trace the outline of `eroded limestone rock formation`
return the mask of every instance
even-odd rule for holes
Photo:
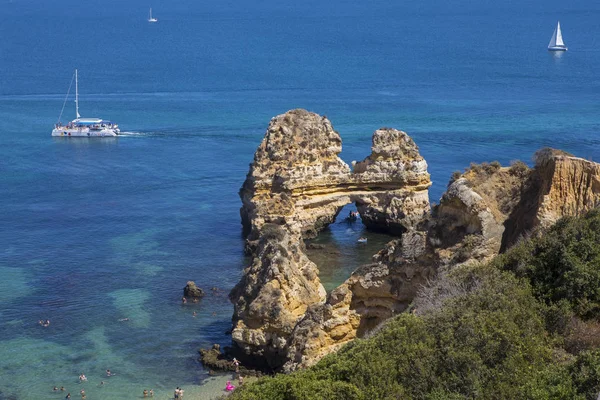
[[[563,216],[580,214],[600,204],[600,165],[553,150],[538,151],[535,168],[529,169],[523,162],[504,168],[497,163],[473,165],[454,179],[431,214],[427,190],[431,184],[425,160],[421,157],[415,144],[404,132],[392,129],[380,129],[373,134],[372,154],[351,169],[338,157],[342,140],[326,118],[303,110],[294,110],[273,119],[258,150],[240,194],[243,204],[241,215],[253,261],[230,296],[235,306],[232,337],[237,348],[273,369],[289,371],[312,364],[349,341],[369,333],[387,319],[407,309],[419,289],[435,276],[438,270],[467,262],[486,261],[532,231],[547,227]],[[360,267],[341,285],[326,296],[318,277],[317,268],[304,254],[303,239],[312,237],[334,220],[342,207],[351,202],[355,203],[367,227],[399,236],[373,257],[373,263]]]
[[[303,252],[298,238],[288,233],[284,227],[274,224],[267,224],[262,227],[261,234],[252,264],[244,272],[243,278],[230,293],[230,298],[234,304],[234,326],[231,334],[234,341],[244,353],[261,357],[264,364],[270,368],[279,368],[287,359],[288,340],[297,323],[304,315],[309,305],[324,302],[326,293],[319,280],[317,267]]]
[[[327,118],[302,110],[293,110],[272,119],[262,142],[257,150],[249,172],[240,192],[243,205],[241,212],[242,221],[250,242],[257,240],[262,224],[273,223],[284,226],[290,233],[307,238],[313,237],[321,230],[333,221],[343,206],[355,202],[366,225],[378,229],[400,233],[413,228],[429,210],[428,188],[431,184],[426,162],[420,155],[414,142],[406,133],[393,129],[382,129],[374,132],[372,154],[363,161],[356,164],[354,171],[337,156],[341,151],[341,139]]]
[[[326,118],[303,110],[292,110],[271,120],[265,136],[256,153],[246,180],[240,192],[243,205],[241,211],[242,221],[248,236],[248,249],[253,253],[254,261],[230,296],[235,308],[233,320],[234,326],[232,336],[235,344],[247,354],[261,355],[270,367],[279,369],[296,352],[294,343],[290,345],[294,329],[301,330],[297,325],[308,312],[317,315],[321,306],[335,307],[343,289],[338,290],[326,304],[324,290],[318,279],[316,268],[303,254],[302,239],[312,237],[319,231],[334,221],[341,208],[351,202],[355,202],[365,224],[371,228],[418,238],[422,242],[419,248],[424,248],[425,236],[419,224],[430,211],[428,189],[431,183],[426,164],[413,140],[405,133],[394,129],[380,129],[373,134],[372,155],[355,165],[354,171],[337,156],[341,151],[341,138]],[[348,340],[356,336],[359,321],[357,316],[346,335],[342,326],[336,331],[333,321],[327,335],[339,342],[342,336]],[[331,320],[332,314],[325,312],[322,319]]]
[[[288,360],[282,369],[287,372],[313,365],[324,356],[338,349],[349,341],[369,333],[387,319],[406,310],[421,287],[435,277],[436,267],[429,254],[423,251],[424,238],[420,232],[413,235],[405,233],[402,238],[391,241],[378,253],[373,258],[374,262],[360,267],[341,285],[332,291],[324,304],[317,304],[309,308],[303,319],[297,325],[290,339]]]
[[[463,173],[461,177],[450,183],[434,212],[429,231],[428,239],[440,265],[451,265],[467,262],[488,260],[499,253],[507,219],[520,200],[523,184],[530,172],[526,164],[520,163],[513,167],[502,167],[497,163],[487,164],[473,165]]]
[[[537,152],[535,156],[536,165],[523,186],[523,193],[519,203],[512,212],[509,220],[506,225],[506,231],[503,237],[502,249],[506,249],[516,242],[519,238],[528,236],[539,228],[547,228],[564,216],[580,215],[600,205],[600,164],[570,155],[562,151],[548,148]]]
[[[357,189],[362,189],[364,193],[355,193],[352,198],[357,204],[363,223],[369,228],[386,231],[395,234],[401,234],[417,225],[429,211],[430,206],[427,188],[431,185],[430,177],[427,171],[427,163],[419,153],[418,148],[412,139],[404,132],[387,128],[378,130],[373,134],[372,154],[354,166],[354,173],[352,177],[357,183]]]
[[[240,191],[242,202],[241,216],[245,230],[250,232],[249,239],[256,240],[261,227],[266,223],[273,223],[284,226],[291,233],[295,235],[314,236],[319,228],[333,222],[340,208],[348,203],[347,198],[340,198],[340,193],[348,183],[351,168],[337,156],[341,151],[341,139],[327,118],[302,110],[293,110],[272,119],[263,140],[257,150],[246,179]]]

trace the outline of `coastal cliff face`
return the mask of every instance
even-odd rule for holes
[[[459,264],[487,261],[522,237],[549,226],[562,216],[580,214],[600,204],[600,165],[553,150],[537,152],[535,168],[531,169],[521,162],[504,168],[497,163],[472,165],[450,183],[438,206],[431,211],[427,191],[431,184],[426,163],[412,139],[402,131],[386,128],[374,132],[371,154],[364,160],[355,164],[353,171],[337,156],[341,151],[341,138],[326,118],[303,110],[294,110],[272,119],[240,192],[242,222],[247,233],[247,249],[253,256],[252,265],[245,270],[243,278],[230,295],[234,308],[232,337],[236,347],[274,370],[290,371],[311,365],[349,341],[367,335],[389,318],[407,309],[419,290],[443,268],[451,268]],[[355,203],[366,227],[399,236],[373,257],[373,263],[358,268],[346,281],[327,296],[319,280],[317,267],[304,254],[303,239],[312,237],[334,220],[342,207],[351,202]]]
[[[530,171],[524,164],[519,164],[522,168],[510,167],[502,167],[496,163],[491,164],[473,165],[457,179],[449,184],[447,191],[443,194],[432,218],[428,237],[432,250],[437,256],[440,265],[452,265],[475,261],[483,262],[498,254],[500,250],[506,222],[514,208],[520,201],[523,183]]]
[[[261,357],[269,368],[278,368],[287,358],[287,341],[297,322],[303,317],[309,304],[324,302],[326,293],[319,280],[317,267],[302,251],[300,243],[282,227],[274,224],[263,225],[261,237],[252,263],[244,272],[242,279],[230,293],[230,298],[234,304],[234,326],[232,332],[232,338],[245,353]]]
[[[544,149],[537,152],[535,156],[536,165],[523,186],[523,192],[520,203],[514,209],[506,226],[506,231],[503,237],[502,250],[508,248],[522,237],[526,237],[538,230],[548,228],[562,217],[580,215],[600,205],[600,164],[573,156],[565,152],[553,149]]]

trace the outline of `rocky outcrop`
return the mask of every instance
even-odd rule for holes
[[[600,205],[600,164],[570,155],[562,151],[548,148],[537,152],[535,156],[536,166],[523,185],[521,201],[513,211],[506,225],[506,231],[503,238],[502,249],[506,249],[522,237],[526,237],[539,229],[546,229],[563,216],[580,215]]]
[[[201,288],[197,287],[194,281],[188,281],[186,285],[183,290],[183,293],[184,297],[199,298],[203,297],[204,296],[204,292]]]
[[[372,154],[363,161],[356,164],[354,171],[337,156],[341,151],[341,138],[326,118],[303,110],[293,110],[272,119],[262,142],[257,150],[249,172],[240,192],[243,205],[241,211],[242,222],[250,244],[258,239],[262,225],[272,223],[284,226],[291,234],[307,238],[313,237],[328,224],[332,223],[343,206],[355,202],[364,222],[371,228],[398,233],[414,228],[415,224],[429,211],[428,189],[431,184],[426,162],[420,155],[414,142],[406,133],[392,129],[382,129],[374,132]]]
[[[502,167],[497,163],[485,164],[479,165],[474,164],[457,179],[451,182],[435,210],[429,232],[429,239],[432,251],[436,253],[440,265],[451,265],[471,261],[486,261],[499,253],[506,222],[515,206],[520,201],[521,188],[529,170],[523,163],[524,168]]]
[[[429,198],[427,189],[431,184],[430,177],[427,171],[427,163],[419,153],[418,148],[412,139],[404,132],[393,129],[386,128],[378,130],[373,134],[371,155],[361,162],[355,164],[353,177],[358,187],[369,192],[356,194],[353,198],[357,204],[363,223],[369,228],[400,235],[409,229],[414,229],[417,225],[430,210]]]
[[[517,163],[510,167],[501,167],[496,163],[476,165],[472,164],[460,177],[450,184],[434,213],[429,233],[430,250],[437,254],[439,265],[451,266],[459,263],[488,260],[508,248],[518,240],[546,229],[562,217],[580,215],[600,205],[600,164],[579,158],[559,150],[543,149],[535,153],[535,168],[529,169],[522,163]]]
[[[426,164],[413,140],[405,133],[394,129],[380,129],[373,134],[372,155],[355,165],[353,172],[338,156],[341,151],[341,138],[326,118],[303,110],[294,110],[272,119],[262,142],[257,150],[249,172],[240,193],[243,205],[241,210],[242,222],[248,235],[248,249],[253,255],[252,265],[244,271],[244,277],[229,296],[235,306],[232,337],[237,347],[245,353],[259,356],[272,368],[280,368],[300,344],[291,342],[294,330],[299,332],[310,324],[310,319],[330,321],[325,326],[327,338],[340,343],[342,337],[349,339],[356,336],[359,318],[352,319],[346,334],[343,327],[330,319],[345,308],[341,288],[325,303],[325,292],[318,278],[316,266],[305,257],[301,239],[311,237],[334,221],[341,208],[351,202],[355,202],[365,224],[371,228],[416,237],[422,228],[418,225],[429,212],[428,189],[431,183]],[[307,312],[313,317],[305,319]]]
[[[272,119],[263,140],[257,150],[246,179],[240,191],[243,206],[241,210],[242,222],[246,231],[250,233],[249,240],[258,239],[260,228],[266,223],[273,223],[284,226],[291,234],[309,236],[316,234],[319,228],[333,222],[339,210],[347,201],[331,195],[348,184],[350,169],[337,155],[341,152],[341,138],[326,118],[303,110],[293,110]]]
[[[244,364],[233,358],[222,352],[219,344],[215,344],[209,349],[199,349],[200,360],[205,368],[209,369],[209,374],[212,374],[216,371],[224,371],[235,372],[245,377],[252,376],[260,377],[262,373],[256,370],[246,368]]]
[[[304,253],[296,237],[288,233],[283,227],[273,224],[267,224],[262,227],[260,240],[251,266],[245,270],[242,279],[230,293],[230,298],[234,304],[234,309],[232,337],[237,347],[246,354],[252,354],[261,358],[268,368],[279,368],[287,359],[287,342],[296,324],[304,315],[309,305],[325,301],[326,292],[319,280],[317,267]]]

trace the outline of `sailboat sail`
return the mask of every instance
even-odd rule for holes
[[[78,93],[78,72],[76,68],[75,70],[75,74],[76,92],[75,102],[76,106],[76,118],[81,118],[80,114],[79,113]]]
[[[555,45],[560,46],[564,46],[564,41],[563,43],[562,35],[560,27],[560,22],[558,22],[557,27],[555,31],[556,41]]]
[[[557,29],[555,29],[548,46],[549,48],[552,47],[556,46],[557,34]],[[562,39],[562,34],[561,36],[561,41]]]
[[[548,46],[548,50],[551,51],[566,51],[567,49],[563,41],[560,25],[560,22],[558,22]]]

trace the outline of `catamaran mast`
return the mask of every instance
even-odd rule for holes
[[[75,72],[76,90],[76,97],[75,101],[76,105],[76,118],[80,118],[78,102],[78,72],[76,68]]]

